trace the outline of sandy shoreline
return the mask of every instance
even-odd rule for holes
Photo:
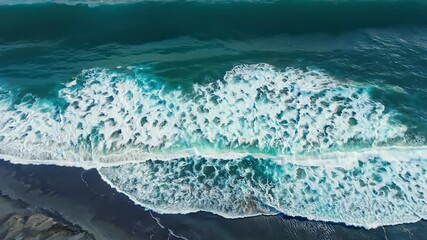
[[[271,239],[387,239],[423,239],[424,235],[427,230],[427,220],[412,224],[405,224],[369,230],[361,228],[350,227],[340,224],[311,221],[300,218],[291,218],[283,216],[263,216],[233,220],[224,218],[208,213],[203,212],[185,215],[161,215],[137,206],[124,195],[117,192],[101,179],[98,173],[94,170],[85,170],[80,168],[51,166],[16,165],[0,160],[0,190],[4,196],[10,199],[20,200],[35,209],[40,208],[57,213],[67,221],[81,227],[82,231],[92,235],[97,239],[164,239],[168,238],[173,239],[232,239],[244,237],[246,239],[258,239],[264,237]]]

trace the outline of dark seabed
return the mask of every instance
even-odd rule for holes
[[[327,239],[353,239],[357,240],[368,239],[394,239],[398,240],[411,239],[418,240],[425,239],[427,227],[427,221],[422,221],[411,224],[404,224],[369,230],[347,226],[339,224],[311,221],[301,218],[292,218],[281,215],[273,216],[263,216],[231,220],[208,213],[202,212],[185,215],[161,215],[136,205],[124,195],[116,191],[100,179],[99,174],[94,170],[84,170],[80,168],[74,168],[51,166],[23,165],[14,165],[7,162],[0,161],[0,188],[3,195],[7,195],[12,199],[19,199],[34,207],[41,208],[55,213],[62,218],[72,222],[92,234],[97,239],[290,239],[294,240]]]

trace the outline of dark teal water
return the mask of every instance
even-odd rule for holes
[[[238,64],[264,62],[280,67],[298,67],[303,68],[313,66],[324,70],[339,78],[372,83],[379,85],[383,83],[397,86],[414,91],[406,101],[388,99],[394,104],[411,103],[412,109],[426,101],[423,86],[425,82],[427,6],[421,1],[395,1],[391,2],[375,1],[332,1],[280,1],[272,4],[260,3],[148,3],[109,5],[96,7],[47,4],[0,6],[1,76],[2,83],[30,85],[46,89],[46,85],[51,88],[59,82],[67,81],[85,69],[96,67],[113,68],[119,66],[149,65],[154,66],[153,73],[166,80],[183,83],[202,81],[206,77],[221,78],[225,71]],[[415,114],[419,123],[426,118],[425,110]],[[378,92],[379,97],[386,97],[384,93]]]
[[[127,195],[135,202],[161,213],[186,213],[205,210],[229,218],[278,213],[371,228],[426,219],[427,161],[427,4],[423,1],[350,1],[198,2],[148,2],[113,4],[96,4],[92,1],[23,4],[11,1],[0,6],[0,157],[20,163],[53,164],[97,169],[106,182]]]

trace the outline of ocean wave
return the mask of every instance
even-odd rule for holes
[[[378,158],[360,158],[353,166],[341,167],[333,165],[315,166],[300,165],[295,163],[279,163],[266,159],[257,159],[250,157],[232,160],[223,160],[204,158],[187,158],[168,161],[149,161],[110,167],[104,167],[99,169],[103,179],[137,203],[161,213],[187,213],[199,211],[206,211],[215,213],[228,218],[237,218],[258,215],[283,213],[290,216],[301,216],[309,219],[344,223],[348,225],[370,228],[418,221],[427,217],[427,203],[425,194],[427,189],[427,163],[424,150],[424,157],[420,159],[408,157],[406,162],[389,161]]]
[[[10,91],[1,91],[0,110],[0,154],[13,156],[24,159],[61,159],[69,161],[117,162],[173,153],[185,153],[189,149],[197,149],[203,153],[211,152],[268,154],[273,155],[290,155],[333,151],[345,148],[355,148],[393,145],[404,141],[405,126],[392,121],[382,104],[371,99],[365,87],[341,83],[318,70],[302,70],[290,68],[283,71],[267,64],[238,65],[226,73],[223,79],[207,84],[194,84],[192,90],[170,88],[137,69],[132,74],[103,69],[88,69],[60,90],[56,100],[39,99],[28,94],[17,103]]]
[[[86,70],[61,88],[55,98],[44,99],[4,88],[0,90],[0,158],[23,164],[51,164],[97,169],[105,181],[130,197],[133,201],[161,213],[185,213],[199,211],[207,211],[231,218],[280,213],[312,219],[337,222],[369,228],[425,219],[427,212],[425,195],[427,183],[427,150],[423,142],[408,146],[412,142],[405,136],[406,126],[395,121],[382,104],[369,96],[369,87],[346,81],[340,81],[317,69],[277,68],[268,64],[236,65],[220,79],[206,84],[193,84],[191,88],[173,87],[146,73],[146,68],[131,67],[113,70],[97,68]]]
[[[160,213],[184,214],[201,211],[211,212],[227,218],[239,218],[260,215],[271,215],[282,213],[291,216],[298,216],[313,220],[336,222],[369,229],[387,225],[415,222],[422,219],[427,219],[427,201],[425,196],[427,184],[427,145],[418,147],[396,147],[367,149],[351,152],[336,152],[323,155],[311,156],[264,158],[256,158],[252,156],[218,155],[183,157],[171,156],[157,160],[133,161],[114,163],[75,162],[44,160],[26,160],[0,155],[0,157],[16,164],[49,164],[97,169],[103,180],[120,192],[126,195],[135,203]]]

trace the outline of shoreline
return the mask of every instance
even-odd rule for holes
[[[368,230],[362,228],[347,226],[341,223],[332,223],[308,220],[300,217],[289,217],[282,214],[271,216],[260,216],[238,219],[226,219],[211,213],[201,212],[186,214],[158,214],[133,203],[128,197],[118,192],[102,180],[100,176],[96,170],[85,170],[81,168],[39,165],[18,165],[0,160],[0,191],[12,199],[19,199],[34,207],[41,208],[57,213],[68,221],[79,226],[91,234],[97,239],[139,239],[143,238],[162,239],[169,237],[173,239],[193,239],[206,238],[217,239],[225,236],[231,239],[244,236],[248,239],[256,239],[266,236],[270,239],[318,239],[323,237],[331,239],[387,239],[385,234],[393,232],[394,239],[423,239],[427,226],[427,221],[423,220],[414,223],[389,226]],[[388,239],[392,239],[388,234]]]

